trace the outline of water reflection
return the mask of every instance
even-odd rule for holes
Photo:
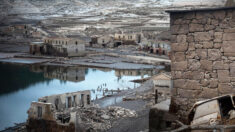
[[[151,76],[157,73],[158,72],[160,71],[158,70],[151,70],[153,69],[149,70],[139,70],[133,69],[135,70],[115,70],[115,74],[117,77],[128,76],[141,76],[141,78],[144,78],[145,75]]]
[[[85,80],[85,73],[89,73],[88,72],[87,68],[81,67],[67,67],[51,66],[34,65],[32,65],[31,67],[30,65],[30,70],[34,72],[43,72],[45,78],[53,79],[57,79],[65,81],[80,82]]]
[[[158,69],[154,70],[138,70],[120,70],[116,71],[108,69],[100,68],[99,69],[79,67],[66,67],[56,66],[34,65],[22,66],[18,65],[4,64],[0,64],[0,77],[1,81],[0,96],[0,118],[1,116],[0,125],[0,131],[6,127],[11,126],[15,123],[25,122],[27,118],[27,111],[29,107],[31,102],[38,100],[38,98],[51,95],[72,92],[87,90],[91,90],[91,97],[94,101],[94,99],[103,97],[105,95],[109,95],[116,92],[130,88],[134,88],[140,85],[129,81],[132,80],[139,79],[143,77],[146,77],[159,71]],[[112,103],[114,103],[120,99],[108,101],[105,105]]]
[[[44,82],[50,83],[49,82],[52,80],[48,78],[44,78],[43,73],[31,73],[27,66],[22,66],[10,64],[0,64],[0,76],[1,84],[0,91],[0,95],[6,94],[18,91],[18,90],[22,90],[28,87],[37,83]]]

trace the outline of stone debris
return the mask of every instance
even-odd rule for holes
[[[106,120],[109,120],[110,118],[110,116],[105,114],[104,114],[100,117]]]
[[[79,115],[79,121],[78,121],[82,130],[97,131],[105,131],[111,128],[114,121],[115,120],[119,118],[136,117],[137,117],[137,113],[133,110],[127,109],[120,107],[114,106],[110,106],[110,107],[103,109],[102,109],[98,107],[91,107],[82,109],[81,108],[77,114],[78,117]]]
[[[124,117],[137,117],[137,113],[133,110],[127,109],[121,107],[115,106],[112,106],[108,107],[109,112],[115,117],[117,118]]]

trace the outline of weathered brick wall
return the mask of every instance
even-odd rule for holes
[[[199,100],[209,98],[228,93],[232,93],[235,92],[235,22],[235,9],[216,10],[199,11],[181,12],[170,12],[171,22],[171,29],[172,37],[171,41],[172,47],[172,63],[171,68],[174,88],[171,108],[177,112],[182,118],[186,119],[186,114],[194,103]]]

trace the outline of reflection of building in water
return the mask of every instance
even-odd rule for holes
[[[155,74],[155,71],[151,70],[115,70],[115,74],[117,77],[126,76],[137,76],[141,75],[142,78],[145,74],[146,75],[153,76],[151,75]]]
[[[84,68],[76,67],[58,67],[52,70],[53,71],[48,71],[44,73],[44,76],[47,78],[56,78],[62,80],[66,80],[70,81],[77,82],[85,80],[85,70]]]
[[[45,71],[44,69],[48,66],[38,65],[30,65],[30,71],[38,73],[41,73]]]
[[[96,68],[92,70],[99,70],[105,72],[111,72],[113,70],[109,68]]]
[[[54,78],[62,80],[66,80],[75,82],[79,82],[85,80],[85,68],[77,67],[67,67],[51,66],[47,66],[33,65],[35,66],[31,66],[31,70],[34,72],[44,72],[44,77],[54,79]]]

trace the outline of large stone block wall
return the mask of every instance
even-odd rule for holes
[[[171,110],[179,114],[181,118],[186,120],[188,112],[194,103],[199,100],[215,97],[216,96],[235,92],[235,9],[229,8],[231,9],[215,10],[210,10],[182,12],[170,12],[171,24],[171,30],[172,36],[171,41],[172,55],[171,59],[172,63],[171,66],[173,82],[173,95],[171,107]]]

